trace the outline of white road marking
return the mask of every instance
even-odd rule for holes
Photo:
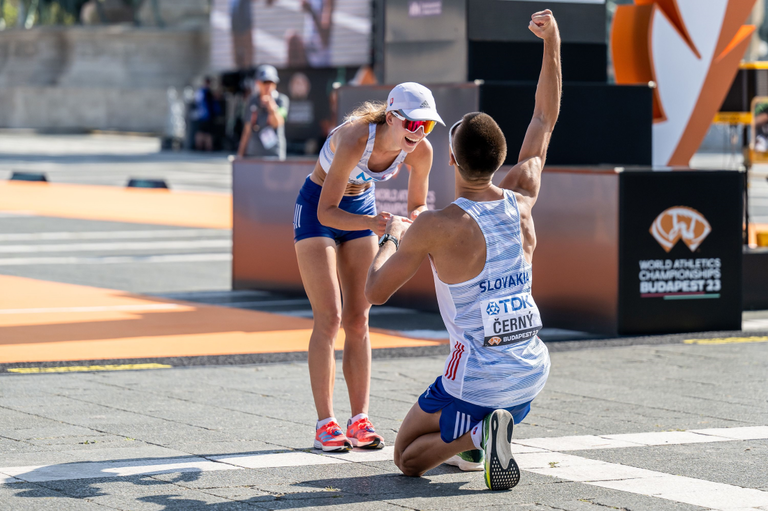
[[[344,463],[345,462],[334,457],[320,456],[307,452],[290,452],[286,453],[233,456],[225,456],[209,458],[215,461],[228,464],[240,468],[247,468],[251,469],[285,467],[316,465]]]
[[[734,511],[741,510],[764,511],[768,508],[768,492],[726,484],[713,482],[580,457],[548,449],[575,450],[634,447],[724,441],[740,441],[768,439],[768,426],[715,428],[675,432],[658,432],[616,435],[520,439],[514,442],[516,460],[522,470],[580,483],[699,506],[720,511]],[[356,449],[349,453],[331,454],[315,450],[310,452],[298,451],[249,455],[229,455],[206,458],[195,456],[180,458],[155,459],[92,463],[86,462],[36,466],[0,468],[0,484],[112,477],[165,473],[231,470],[388,461],[393,457],[393,446],[381,450],[371,451]]]
[[[63,232],[12,233],[0,234],[0,242],[13,241],[35,241],[101,239],[125,239],[178,238],[217,237],[228,236],[228,232],[220,230],[208,229],[178,229],[176,230],[153,230],[107,231]]]
[[[86,462],[41,466],[35,466],[8,468],[0,469],[6,477],[6,481],[0,480],[8,484],[8,477],[28,482],[38,482],[64,480],[130,476],[137,475],[184,472],[202,472],[222,470],[230,470],[238,467],[211,461],[198,457],[183,458],[155,459],[111,462]]]
[[[768,426],[759,426],[755,427],[716,428],[693,430],[690,432],[707,435],[718,436],[734,440],[753,440],[768,439]]]
[[[768,426],[717,428],[683,431],[669,431],[625,434],[552,437],[521,439],[513,440],[513,453],[536,452],[529,450],[521,449],[519,445],[539,450],[556,451],[590,450],[667,445],[677,445],[699,443],[708,443],[726,441],[768,439]]]
[[[745,331],[768,330],[768,319],[753,319],[751,320],[747,320],[743,321],[742,330]]]
[[[179,250],[221,248],[232,248],[232,241],[228,239],[217,239],[213,240],[164,241],[119,242],[107,243],[76,243],[45,245],[0,245],[0,253],[32,253],[83,252],[88,251],[92,252],[143,250]]]
[[[162,263],[171,263],[232,261],[232,253],[199,253],[197,254],[182,254],[139,256],[117,256],[95,257],[78,257],[74,256],[64,257],[36,257],[14,258],[0,258],[0,266],[39,265],[82,265],[115,264]]]
[[[675,501],[717,510],[728,511],[738,509],[759,509],[763,506],[768,506],[768,492],[659,472],[595,460],[554,452],[519,454],[516,459],[521,469],[539,474],[600,487]]]

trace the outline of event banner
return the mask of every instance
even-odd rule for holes
[[[211,7],[211,69],[215,71],[231,71],[249,69],[261,64],[271,64],[279,68],[301,68],[310,67],[321,68],[369,65],[371,50],[372,4],[371,0],[213,0]]]
[[[620,305],[619,332],[626,334],[646,334],[709,330],[737,330],[741,328],[742,298],[742,200],[743,174],[733,171],[628,172],[622,173],[620,180],[621,208],[620,229]]]

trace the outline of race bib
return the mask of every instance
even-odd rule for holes
[[[263,147],[268,150],[274,148],[278,143],[278,138],[275,130],[270,127],[264,127],[259,132],[259,136]]]
[[[537,335],[542,326],[539,310],[530,293],[522,293],[483,301],[480,304],[484,330],[484,346],[496,346],[512,344],[528,340]]]

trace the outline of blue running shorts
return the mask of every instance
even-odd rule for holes
[[[327,237],[335,240],[337,245],[358,238],[375,235],[372,230],[349,231],[339,230],[322,225],[317,218],[317,208],[322,187],[313,182],[308,175],[298,195],[294,212],[294,242],[313,237]],[[355,196],[343,196],[339,208],[349,213],[364,215],[376,215],[374,186],[359,195]]]
[[[418,399],[419,406],[425,413],[434,413],[443,410],[439,420],[441,439],[446,443],[450,443],[468,432],[496,409],[476,405],[457,399],[446,392],[442,384],[442,376],[439,376]],[[519,423],[529,414],[531,401],[526,403],[505,409],[511,413],[515,424]]]

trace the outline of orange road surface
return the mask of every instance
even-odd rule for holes
[[[312,320],[268,313],[189,303],[131,294],[125,292],[9,276],[0,277],[0,363],[125,359],[223,355],[306,351],[312,327]],[[448,341],[423,340],[401,337],[392,332],[371,331],[371,344],[373,349],[442,345]],[[343,349],[344,337],[342,330],[336,343],[336,349]]]
[[[23,182],[0,182],[0,211],[17,212],[28,212],[36,215],[57,217],[168,225],[190,227],[232,229],[232,198],[230,194],[218,193],[188,192],[171,191],[163,189],[142,189],[101,186]]]

